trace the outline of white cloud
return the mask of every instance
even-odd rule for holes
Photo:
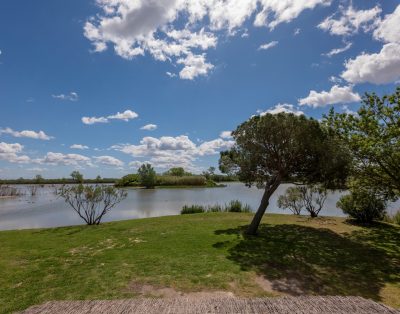
[[[188,54],[185,58],[178,59],[177,62],[179,64],[184,64],[184,67],[179,73],[180,78],[183,79],[193,80],[196,77],[202,75],[207,75],[208,71],[212,69],[214,67],[211,63],[207,63],[205,59],[205,54],[199,55]]]
[[[281,23],[287,23],[299,16],[305,9],[312,9],[319,5],[329,5],[331,0],[216,0],[166,0],[162,1],[148,0],[97,0],[98,7],[104,11],[86,21],[84,28],[84,35],[93,43],[93,52],[101,52],[106,50],[109,46],[113,47],[116,54],[125,59],[131,59],[148,53],[155,59],[159,61],[168,61],[174,64],[182,64],[183,68],[180,72],[180,79],[193,79],[200,75],[207,75],[214,65],[205,60],[205,53],[208,49],[216,47],[218,40],[218,36],[223,36],[223,30],[230,36],[243,33],[237,31],[250,19],[256,27],[266,26],[272,29]]]
[[[146,158],[146,161],[152,164],[153,166],[164,169],[176,166],[181,166],[188,170],[197,168],[193,163],[198,157],[217,154],[220,151],[230,148],[235,143],[231,140],[227,140],[220,138],[204,142],[197,146],[187,135],[175,136],[177,137],[165,136],[159,138],[149,137],[144,137],[138,145],[126,144],[112,146],[111,149],[117,150],[136,158]],[[144,161],[135,160],[130,166],[136,166]]]
[[[4,129],[0,129],[0,135],[3,134],[8,134],[14,137],[23,138],[29,138],[43,140],[49,140],[55,138],[51,136],[49,136],[42,131],[38,131],[38,132],[30,130],[16,131],[10,128],[6,128]]]
[[[373,35],[375,39],[380,40],[387,43],[392,42],[400,43],[400,5],[398,5],[394,12],[385,16],[384,19],[379,22],[377,27],[374,31]]]
[[[345,71],[342,72],[341,77],[347,81],[354,84],[367,82],[375,84],[384,84],[397,81],[400,77],[400,44],[394,43],[389,43],[384,45],[379,53],[369,54],[364,53],[353,59],[346,61],[345,66]]]
[[[153,124],[148,124],[146,125],[145,125],[140,128],[141,130],[145,130],[152,131],[157,129],[157,125]]]
[[[82,117],[81,120],[84,124],[91,125],[97,123],[108,123],[108,119],[103,117]]]
[[[122,120],[126,122],[127,122],[132,119],[134,119],[138,117],[138,115],[137,113],[130,110],[125,110],[125,111],[121,113],[119,111],[117,114],[108,116],[107,118],[109,119]]]
[[[232,131],[222,131],[220,134],[220,138],[227,139],[231,139],[232,137]]]
[[[124,162],[114,157],[110,156],[95,156],[97,157],[93,157],[97,163],[99,163],[105,165],[118,167],[122,167],[124,166]]]
[[[302,115],[304,115],[304,112],[296,108],[291,104],[280,104],[280,103],[276,105],[276,106],[265,111],[258,110],[258,114],[262,116],[268,113],[271,114],[287,113],[291,113],[297,115],[297,116]]]
[[[89,147],[85,145],[78,144],[74,144],[69,147],[72,149],[77,149],[82,150],[89,149]]]
[[[130,110],[125,110],[123,113],[117,112],[117,114],[106,116],[108,117],[82,117],[81,120],[84,124],[91,125],[97,123],[108,123],[110,119],[111,120],[121,120],[127,122],[138,117],[137,113]]]
[[[300,28],[296,28],[293,33],[294,36],[296,36],[300,34],[301,30]]]
[[[24,155],[20,155],[20,153],[22,153],[24,146],[18,143],[10,143],[0,142],[0,160],[4,160],[13,163],[26,163],[30,162],[30,158],[28,156]]]
[[[78,154],[66,154],[60,153],[48,152],[44,157],[40,159],[36,159],[35,162],[41,164],[59,165],[76,166],[82,165],[87,165],[91,166],[91,159],[88,157]]]
[[[325,91],[319,92],[311,90],[309,94],[306,98],[299,99],[299,104],[314,107],[314,108],[341,103],[343,104],[347,103],[351,103],[360,101],[361,99],[360,95],[352,91],[352,86],[345,86],[341,87],[337,85],[334,85],[329,92]]]
[[[332,35],[344,36],[348,36],[352,35],[356,33],[361,29],[366,32],[372,30],[376,24],[379,20],[379,16],[382,10],[378,5],[370,9],[366,10],[355,10],[351,4],[349,7],[345,8],[341,5],[340,12],[341,16],[336,20],[334,15],[328,17],[318,25],[319,28],[330,33]]]
[[[330,76],[329,79],[330,82],[337,84],[342,83],[343,80],[341,78],[334,76]]]
[[[348,50],[352,47],[352,43],[350,42],[348,43],[344,46],[345,47],[333,49],[327,53],[326,54],[322,54],[328,57],[332,57],[333,56],[344,52]]]
[[[259,46],[258,50],[267,50],[274,47],[278,44],[278,41],[271,41],[271,42],[263,44]]]
[[[63,100],[74,101],[78,101],[79,97],[77,93],[75,92],[71,92],[68,94],[66,94],[52,95],[53,98]]]
[[[168,71],[165,73],[170,77],[172,78],[178,76],[176,74]]]

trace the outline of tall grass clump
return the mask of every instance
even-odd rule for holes
[[[172,176],[165,175],[161,176],[157,176],[157,185],[162,186],[204,186],[208,183],[207,182],[206,178],[202,176]]]
[[[224,212],[234,212],[236,213],[251,212],[251,207],[247,204],[243,204],[241,201],[237,200],[233,200],[223,206],[219,204],[210,205],[206,206],[200,205],[192,205],[188,206],[188,205],[183,206],[182,211],[181,209],[181,214],[207,213]]]
[[[187,206],[189,205],[184,205],[181,211],[181,214],[189,214],[204,213],[206,210],[204,206],[199,205],[195,205]]]

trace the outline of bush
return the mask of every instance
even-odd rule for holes
[[[296,215],[300,215],[304,205],[301,192],[300,191],[298,187],[290,187],[286,190],[285,194],[279,196],[277,203],[278,207],[284,209],[288,209],[292,211],[292,213]]]
[[[116,205],[126,198],[127,194],[126,192],[109,185],[86,185],[78,184],[80,185],[64,186],[57,191],[58,196],[62,197],[73,209],[86,223],[88,225],[99,225],[104,215],[105,215]]]
[[[229,204],[225,206],[225,211],[228,212],[250,212],[251,210],[250,206],[248,204],[244,204],[244,205],[238,200],[234,200],[229,202]]]
[[[374,192],[367,189],[357,188],[351,190],[351,194],[343,196],[340,199],[337,203],[337,207],[341,208],[343,212],[356,220],[356,221],[364,223],[369,223],[375,220],[381,220],[384,218],[386,209],[386,201],[378,196]]]
[[[205,210],[204,206],[198,205],[192,205],[190,206],[184,205],[181,211],[181,214],[189,214],[204,213],[205,211]]]
[[[129,174],[122,177],[122,178],[117,181],[115,185],[120,187],[131,186],[139,186],[139,175],[137,174]]]

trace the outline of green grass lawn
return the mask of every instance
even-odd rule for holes
[[[339,218],[324,218],[311,220],[306,217],[270,214],[265,216],[258,237],[243,237],[242,229],[251,220],[252,214],[234,213],[209,213],[135,220],[108,223],[98,226],[82,226],[33,230],[0,232],[0,313],[6,313],[51,300],[128,298],[137,295],[132,286],[146,284],[161,287],[171,287],[182,292],[224,290],[233,292],[239,296],[268,296],[286,293],[292,294],[355,295],[369,298],[400,308],[400,228],[387,224],[378,224],[369,228],[352,225]],[[263,278],[272,285],[274,291],[265,291],[259,284],[258,278]]]

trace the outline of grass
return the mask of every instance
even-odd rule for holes
[[[281,293],[356,295],[374,299],[395,307],[400,307],[400,227],[388,224],[376,224],[368,228],[351,224],[340,218],[317,218],[312,220],[307,217],[269,214],[265,216],[258,237],[243,236],[242,231],[253,215],[248,213],[209,213],[164,217],[107,223],[99,226],[81,226],[45,229],[0,232],[0,313],[8,313],[50,300],[133,298],[136,292],[129,288],[133,285],[146,284],[162,287],[171,287],[180,291],[229,290],[240,296],[269,296]],[[266,292],[255,281],[261,276],[273,284],[276,292]]]

